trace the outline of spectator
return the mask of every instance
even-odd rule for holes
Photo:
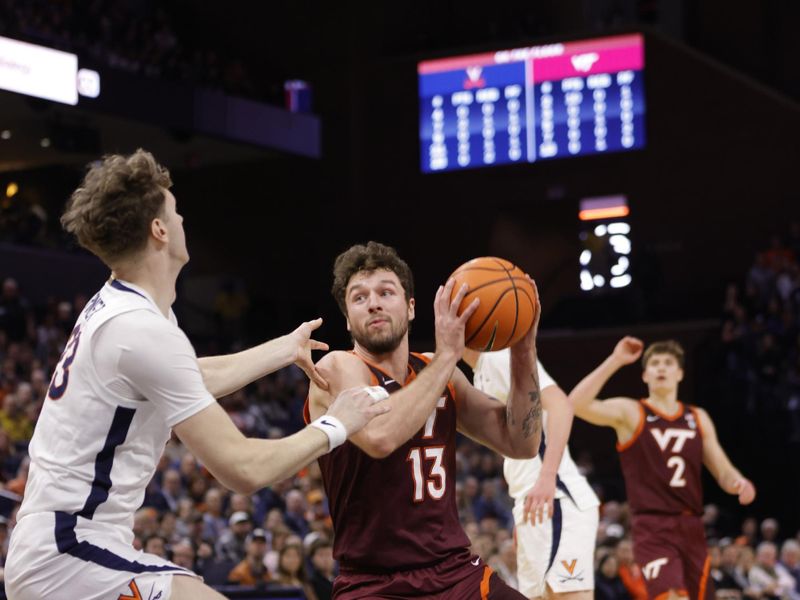
[[[790,600],[795,586],[795,579],[786,571],[780,571],[776,569],[777,563],[777,548],[773,542],[761,542],[757,547],[755,564],[749,572],[748,577],[750,586],[764,598],[771,599]]]
[[[216,555],[218,559],[228,561],[237,564],[245,559],[246,551],[245,547],[247,537],[252,529],[252,522],[248,513],[242,512],[234,512],[229,519],[230,529],[224,531],[218,539],[216,546]]]
[[[229,581],[243,585],[248,585],[253,586],[266,583],[271,580],[269,573],[264,563],[267,547],[267,539],[266,532],[259,528],[254,530],[247,536],[245,558],[232,569],[228,577]]]
[[[298,544],[287,544],[281,551],[279,557],[276,576],[278,582],[288,586],[298,587],[302,589],[306,596],[307,600],[318,600],[310,583],[306,574],[302,546]]]
[[[615,553],[607,553],[600,559],[595,576],[595,600],[630,600],[631,596],[619,575],[620,568]]]
[[[335,563],[334,561],[331,542],[324,538],[320,538],[311,543],[308,552],[308,556],[310,564],[310,583],[318,600],[331,600],[332,596]]]
[[[190,570],[195,570],[195,549],[189,541],[184,539],[172,545],[172,555],[171,560],[177,565]]]
[[[206,493],[204,497],[204,510],[203,514],[204,524],[204,528],[203,537],[207,539],[220,539],[222,535],[227,528],[228,522],[223,515],[223,492],[218,488],[211,488]]]
[[[502,542],[502,545],[498,545],[499,551],[488,559],[487,564],[510,586],[515,589],[518,589],[516,550],[515,544],[512,539],[508,539]]]
[[[20,295],[18,283],[15,279],[9,277],[4,280],[2,286],[2,295],[0,295],[0,327],[5,333],[9,342],[21,342],[31,333],[35,330],[34,326],[33,313],[27,300]]]
[[[644,578],[641,569],[634,561],[633,544],[629,538],[625,538],[620,541],[616,548],[616,557],[619,564],[619,576],[632,600],[648,600],[648,597]]]
[[[800,543],[792,539],[785,541],[781,549],[780,561],[776,568],[779,573],[784,573],[793,578],[795,582],[795,586],[791,594],[792,600],[800,600]]]
[[[723,594],[726,598],[741,597],[743,591],[747,586],[745,581],[741,581],[740,577],[737,576],[736,569],[740,553],[740,547],[730,541],[720,546],[720,556],[718,568],[712,568],[711,573],[718,594]]]
[[[284,517],[286,524],[296,533],[302,537],[308,534],[309,530],[309,526],[305,516],[306,506],[306,501],[301,491],[295,489],[289,491],[286,495],[286,507]]]
[[[155,534],[148,537],[144,540],[143,547],[144,552],[151,553],[166,559],[167,558],[166,543],[165,538],[158,534]]]

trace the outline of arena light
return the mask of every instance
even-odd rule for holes
[[[9,182],[6,188],[6,197],[11,198],[15,196],[19,190],[19,185],[15,182]]]
[[[631,226],[625,219],[630,213],[625,195],[586,198],[580,201],[579,213],[581,250],[579,258],[580,272],[580,289],[585,292],[601,289],[607,286],[617,289],[629,286],[632,282],[631,271],[632,244],[630,236]]]

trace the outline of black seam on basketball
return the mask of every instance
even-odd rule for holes
[[[482,351],[484,352],[491,351],[493,347],[497,332],[498,324],[496,320],[494,326],[494,327],[490,338],[485,346]]]
[[[504,270],[509,274],[509,277],[511,274],[511,270],[507,267],[499,260],[501,259],[493,258],[494,262],[498,264]],[[511,265],[511,269],[512,269],[516,268],[514,264],[510,263]]]
[[[468,345],[477,335],[490,318],[500,302],[504,297],[512,288],[507,288],[503,293],[499,295],[495,303],[484,319],[481,323],[476,329],[472,336],[464,342]]]
[[[526,280],[522,277],[503,277],[505,278],[496,279],[486,282],[485,282],[478,286],[473,288],[472,287],[468,290],[467,295],[468,297],[472,293],[485,287],[494,284],[499,283],[510,280]]]
[[[525,288],[519,288],[519,291],[525,295],[529,302],[531,306],[532,322],[536,319],[536,308],[535,303],[532,297]]]
[[[510,276],[508,277],[511,282],[514,290],[515,300],[515,310],[514,325],[510,334],[508,338],[505,343],[507,346],[513,338],[517,327],[518,322],[519,308],[519,296],[517,291],[518,289],[514,281],[514,277]]]
[[[518,324],[519,304],[519,297],[517,291],[517,287],[514,281],[515,277],[512,275],[512,271],[502,263],[499,259],[495,258],[494,262],[501,266],[505,271],[514,289],[515,299],[515,313],[514,324],[510,334],[504,345],[506,347],[514,336]],[[516,266],[511,262],[511,269],[516,269]]]

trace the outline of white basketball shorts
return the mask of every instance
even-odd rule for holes
[[[14,527],[5,569],[5,584],[8,597],[17,600],[140,600],[169,600],[173,575],[197,576],[193,573],[155,555],[136,550],[113,529],[82,518],[62,513],[49,513],[28,514]]]
[[[516,528],[519,591],[529,598],[543,596],[546,582],[556,594],[594,589],[594,553],[600,512],[595,506],[581,512],[570,499],[556,499],[552,518],[535,525],[517,523]]]

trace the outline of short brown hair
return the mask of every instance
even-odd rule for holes
[[[413,297],[414,291],[413,276],[407,263],[400,258],[395,249],[377,242],[371,241],[364,245],[355,245],[351,247],[336,258],[333,271],[334,279],[331,291],[343,314],[347,316],[346,302],[345,298],[348,283],[354,274],[361,272],[371,272],[381,269],[389,270],[396,274],[405,292],[406,302]]]
[[[652,343],[646,349],[642,357],[642,366],[645,370],[649,359],[655,354],[669,354],[674,356],[680,368],[684,369],[684,361],[685,353],[683,348],[680,343],[674,340],[665,340]]]
[[[108,265],[137,252],[146,246],[151,221],[162,213],[165,201],[164,189],[171,187],[172,183],[168,170],[157,163],[154,157],[149,152],[139,149],[131,155],[108,155],[90,167],[82,183],[73,193],[61,218],[62,225],[66,231],[75,235],[80,244],[95,254]]]

